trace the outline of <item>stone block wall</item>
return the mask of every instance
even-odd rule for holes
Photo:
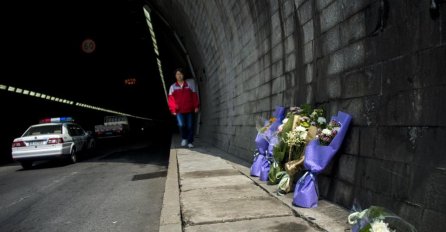
[[[222,0],[191,1],[165,0],[155,0],[154,4],[176,31],[182,36],[198,76],[202,106],[200,136],[220,148],[249,161],[254,150],[255,122],[257,117],[269,117],[277,105],[289,106],[309,103],[325,109],[328,117],[344,110],[353,116],[353,123],[341,150],[329,167],[319,178],[321,196],[349,209],[356,199],[365,207],[373,204],[386,206],[415,225],[419,231],[441,231],[446,225],[443,219],[446,215],[446,157],[443,150],[446,146],[446,106],[444,93],[446,89],[446,5],[440,5],[439,17],[432,18],[429,11],[429,1],[407,0]]]

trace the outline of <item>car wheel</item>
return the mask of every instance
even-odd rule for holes
[[[31,161],[21,161],[20,163],[24,170],[25,169],[30,169],[32,166],[33,162]]]
[[[77,162],[77,155],[75,150],[74,147],[71,151],[69,159],[70,163],[71,163],[73,164]]]

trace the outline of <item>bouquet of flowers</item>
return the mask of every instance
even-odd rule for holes
[[[287,116],[278,128],[278,133],[277,135],[278,141],[277,145],[273,148],[273,156],[274,160],[277,164],[270,170],[268,184],[279,184],[278,189],[278,194],[283,194],[291,191],[294,181],[296,173],[298,172],[303,163],[303,152],[306,144],[316,136],[317,126],[323,124],[327,121],[322,117],[323,113],[323,109],[316,109],[314,110],[307,104],[300,107],[291,107]],[[319,118],[319,123],[317,122]]]
[[[272,114],[274,115],[269,120],[264,122],[264,126],[260,127],[257,122],[257,128],[258,132],[255,140],[256,146],[256,152],[254,156],[254,159],[250,174],[253,176],[260,176],[261,180],[265,181],[268,179],[268,175],[270,164],[272,157],[272,152],[268,152],[268,148],[270,144],[271,140],[277,133],[277,129],[283,119],[285,115],[285,107],[276,107],[276,111]]]
[[[339,129],[331,129],[331,141],[327,144],[321,143],[320,139],[315,139],[309,142],[306,147],[305,152],[304,166],[307,171],[299,180],[296,185],[293,198],[293,204],[297,206],[310,208],[317,207],[318,199],[318,192],[317,188],[316,175],[324,170],[339,149],[344,138],[351,120],[351,116],[343,112],[338,112],[338,115],[332,117],[333,125],[339,125]],[[332,132],[332,130],[336,130],[335,137]]]
[[[329,145],[333,139],[337,134],[339,131],[341,126],[340,123],[332,119],[325,129],[323,129],[319,128],[318,131],[317,136],[321,145]]]
[[[348,217],[348,221],[352,226],[352,232],[395,232],[399,231],[410,232],[416,232],[416,229],[410,224],[401,218],[385,208],[377,206],[372,206],[362,211],[358,211],[350,214]]]

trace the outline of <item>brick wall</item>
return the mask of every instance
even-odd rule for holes
[[[183,37],[198,76],[202,103],[200,136],[222,149],[247,160],[251,159],[251,154],[254,149],[255,118],[259,116],[268,117],[277,105],[289,106],[309,103],[322,107],[331,115],[340,110],[350,113],[354,119],[342,149],[330,166],[319,178],[321,195],[350,209],[355,198],[365,207],[371,204],[386,206],[411,222],[421,231],[439,231],[446,226],[444,219],[446,212],[446,157],[443,151],[446,145],[446,107],[444,94],[446,81],[446,5],[440,5],[440,16],[434,20],[429,13],[429,1],[407,0],[384,1],[387,7],[381,8],[381,0],[271,0],[245,1],[229,0],[195,1],[157,0],[155,4],[177,32]]]

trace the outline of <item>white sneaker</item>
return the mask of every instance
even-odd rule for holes
[[[189,148],[193,148],[195,146],[191,143],[189,143],[188,146]]]
[[[187,140],[185,139],[184,138],[181,142],[181,146],[183,146],[183,147],[187,145]]]

